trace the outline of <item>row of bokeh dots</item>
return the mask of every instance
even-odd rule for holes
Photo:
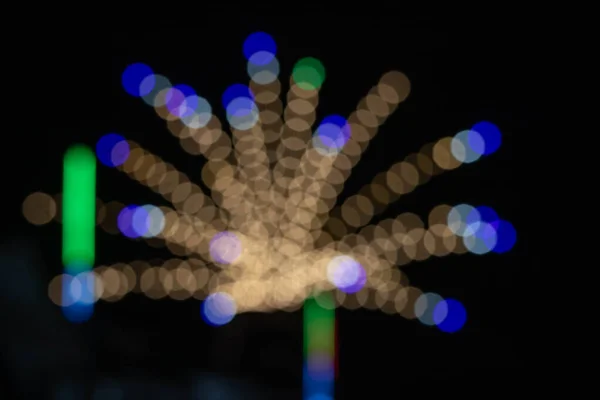
[[[464,162],[472,162],[479,156],[484,153],[489,153],[493,151],[494,143],[499,144],[499,131],[492,125],[488,123],[480,123],[476,125],[480,131],[486,134],[481,134],[474,130],[470,131],[464,131],[455,136],[451,141],[450,148],[455,159]],[[348,134],[344,135],[347,126],[342,117],[338,118],[328,118],[333,120],[337,120],[337,125],[326,120],[322,125],[324,127],[335,127],[331,132],[337,129],[338,133],[327,134],[323,135],[325,141],[331,141],[329,148],[334,147],[335,142],[341,137],[341,145],[346,141]],[[345,218],[345,222],[351,226],[360,223],[361,218],[352,218],[352,216],[356,217],[356,210],[353,210],[346,202],[343,214]],[[410,186],[410,179],[400,180],[396,180],[396,186]],[[395,175],[392,169],[388,175],[388,180],[394,181]],[[342,186],[343,182],[347,176],[342,175],[341,179],[337,179],[338,186]],[[286,187],[288,182],[282,180],[279,186]],[[335,179],[337,174],[327,174]],[[428,164],[424,161],[417,165]],[[223,98],[231,98],[231,95],[227,95]],[[390,197],[380,193],[381,197]],[[486,146],[487,143],[492,143],[492,146]],[[289,169],[293,169],[293,162]],[[335,196],[328,200],[335,200]],[[486,136],[489,140],[483,141]],[[410,187],[405,191],[411,191]],[[232,88],[231,92],[236,92]],[[404,191],[402,187],[399,191]],[[498,139],[495,143],[494,138]],[[284,162],[280,165],[286,165]],[[405,170],[411,168],[408,166]],[[342,157],[337,159],[343,160]],[[353,165],[350,162],[349,166]],[[409,185],[405,184],[408,181]],[[427,158],[425,156],[420,158]]]
[[[357,108],[348,119],[337,115],[326,117],[317,128],[310,144],[300,157],[288,159],[287,164],[293,178],[287,183],[288,195],[285,204],[284,217],[279,227],[285,237],[291,238],[303,248],[309,251],[313,246],[313,240],[322,240],[323,223],[328,219],[331,202],[335,202],[340,191],[370,140],[387,118],[410,93],[410,82],[404,73],[392,71],[383,75],[377,84],[359,104]],[[314,220],[317,224],[309,229],[298,229],[295,225],[314,225]],[[322,201],[323,196],[328,198],[330,205]],[[333,192],[331,189],[332,184],[336,186]]]
[[[128,224],[135,227],[132,229],[135,235],[145,237],[154,236],[153,232],[151,227],[145,227],[144,220],[145,218],[147,220],[152,213],[160,217],[160,212],[158,208],[151,206],[143,206],[139,207],[128,207],[120,212],[126,216],[120,218],[124,221],[132,221]],[[337,139],[347,139],[343,133],[345,125],[340,121],[336,129],[342,133],[337,133],[329,135],[322,135],[324,141],[330,140],[331,144],[326,147],[330,148],[340,144]],[[477,142],[477,137],[473,138],[472,136],[466,136],[461,143],[468,143],[471,150],[478,145],[481,149],[481,141]],[[465,162],[470,162],[472,161],[467,161],[474,157],[470,157],[464,149],[463,150],[464,155],[460,156],[455,155],[461,153],[457,151],[453,151],[453,155],[458,159],[460,157],[464,158]],[[472,223],[465,229],[467,230],[484,232],[486,229],[475,229],[475,225]],[[481,240],[485,242],[489,245],[490,241],[485,239],[489,237],[489,234],[481,234]],[[142,221],[138,224],[141,228],[136,229],[134,221],[137,220]],[[175,107],[180,113],[185,113],[186,111],[181,111],[180,104]],[[474,232],[472,234],[464,235],[464,237],[472,237],[476,236]],[[487,231],[490,231],[489,226],[486,225]],[[175,112],[177,116],[181,117],[183,115],[179,115]],[[127,225],[126,222],[120,225]],[[475,145],[471,144],[475,142]],[[112,155],[112,149],[111,151],[111,157]],[[159,212],[156,212],[157,209]],[[158,226],[160,226],[159,222]]]
[[[150,97],[155,108],[166,108],[169,114],[164,116],[166,120],[182,120],[189,128],[198,129],[204,127],[213,120],[211,110],[206,100],[197,96],[191,87],[184,85],[171,86],[167,79],[154,73],[150,67],[144,64],[138,63],[129,66],[122,75],[124,89],[133,96],[145,98]],[[251,84],[267,86],[276,82],[279,69],[275,53],[276,47],[272,38],[267,34],[258,32],[249,36],[244,45],[244,53],[248,61],[248,72],[251,78]],[[248,130],[257,123],[259,113],[256,106],[256,98],[251,88],[242,84],[231,85],[224,93],[222,99],[230,125],[237,130]],[[319,60],[308,57],[297,62],[293,69],[290,94],[294,94],[295,87],[305,91],[313,91],[321,87],[325,77],[325,70]],[[339,152],[342,145],[348,141],[349,132],[343,120],[333,116],[325,119],[313,137],[316,147],[326,152]],[[388,108],[389,104],[402,100],[406,95],[389,92],[393,85],[383,89],[384,94],[381,98],[372,93],[362,102],[365,110],[358,109],[357,118],[365,124],[369,124],[368,112],[360,112],[369,109],[374,119],[385,119],[386,112],[380,111]],[[301,115],[313,112],[316,104],[310,104],[310,100],[302,96],[288,97],[289,102],[286,109]],[[301,145],[298,140],[283,141],[282,144],[292,147]],[[391,99],[387,106],[381,107],[386,103],[381,99]],[[287,118],[290,122],[303,120],[296,118]],[[196,123],[192,124],[186,120],[191,120]],[[301,132],[305,129],[295,129]]]
[[[167,297],[177,300],[197,299],[205,300],[202,305],[202,316],[211,325],[222,325],[231,321],[238,311],[235,298],[225,292],[210,292],[219,286],[219,275],[212,273],[197,260],[184,260],[172,259],[159,266],[153,266],[148,262],[137,261],[130,264],[121,263],[111,266],[100,266],[89,272],[82,273],[76,276],[61,274],[52,279],[48,287],[48,296],[56,304],[62,307],[68,307],[83,299],[91,301],[103,300],[109,302],[119,301],[129,293],[143,293],[149,298],[157,300]],[[412,319],[416,318],[425,325],[436,326],[446,332],[455,332],[462,328],[466,320],[466,311],[459,301],[451,299],[444,299],[436,293],[421,293],[418,289],[410,288],[412,290],[400,290],[392,303],[393,311]],[[354,304],[358,307],[363,306],[371,308],[383,305],[378,299],[370,298],[368,292],[364,291],[356,296]],[[346,256],[339,256],[330,262],[330,272],[335,274],[335,270],[343,266],[347,268],[358,263]],[[301,301],[282,309],[285,311],[294,311],[301,307]],[[354,289],[345,288],[351,294],[359,292],[353,283]],[[85,295],[85,291],[89,292],[93,296]],[[65,288],[69,293],[65,297]],[[330,277],[335,280],[340,278]]]
[[[477,154],[481,157],[487,147],[480,146],[477,153],[469,144],[468,138],[472,136],[483,137],[491,137],[490,141],[495,146],[500,144],[494,138],[499,137],[499,130],[492,123],[482,122],[474,125],[473,129],[460,132],[453,137],[443,138],[432,144],[426,145],[417,153],[409,155],[405,160],[391,166],[388,170],[377,175],[371,183],[361,188],[358,194],[349,197],[339,208],[331,212],[332,219],[328,223],[330,232],[339,237],[351,230],[367,224],[375,215],[381,213],[390,204],[400,197],[413,191],[418,186],[428,182],[432,177],[444,171],[454,169],[466,162],[473,162],[478,159],[472,155]],[[342,185],[338,183],[348,173],[340,170],[339,173],[329,175],[328,180],[337,179],[338,187]],[[342,219],[343,225],[336,229],[335,225],[339,226],[335,218]],[[479,133],[474,129],[479,129],[483,132],[493,132],[488,135]],[[459,152],[453,152],[453,148],[463,149]]]
[[[435,326],[447,333],[453,333],[462,329],[467,321],[467,312],[462,302],[456,299],[445,299],[437,293],[422,293],[419,289],[408,288],[408,290],[400,291],[393,303],[394,311],[409,319],[417,319],[426,326]],[[234,298],[226,292],[217,292],[209,295],[202,305],[202,313],[205,321],[216,326],[223,325],[231,321],[237,312],[237,306]],[[367,304],[368,292],[364,291],[362,296],[356,296],[358,308],[362,298],[363,306]],[[325,308],[332,304],[320,304]]]
[[[442,256],[452,252],[460,253],[462,249],[474,254],[482,255],[492,252],[501,254],[510,251],[515,245],[517,236],[515,227],[510,222],[500,218],[493,208],[486,206],[472,206],[464,203],[456,206],[440,205],[434,208],[429,215],[429,229],[425,229],[423,222],[417,215],[410,213],[403,213],[395,219],[384,220],[380,224],[364,228],[359,234],[342,238],[341,244],[348,242],[347,238],[353,238],[358,243],[374,247],[378,253],[387,257],[390,262],[402,265],[412,260],[423,260],[431,256]],[[97,199],[97,223],[107,232],[113,234],[120,233],[129,238],[154,238],[164,233],[165,226],[169,224],[169,235],[177,235],[176,214],[165,207],[157,207],[153,205],[127,206],[117,202],[104,203]],[[23,203],[23,214],[30,223],[37,225],[43,225],[54,219],[60,221],[60,195],[53,197],[45,193],[37,192],[28,196]],[[230,245],[224,245],[224,251],[236,244],[234,235],[225,231],[221,234]],[[179,250],[176,255],[188,255],[189,252]],[[187,235],[191,243],[193,232],[189,231]],[[461,246],[457,247],[457,239],[461,241]]]
[[[458,134],[451,140],[450,149],[455,158],[462,162],[472,162],[483,154],[490,154],[498,147],[500,138],[498,129],[492,124],[485,122],[477,124],[471,131],[464,131]],[[325,120],[317,131],[324,130],[332,133],[314,136],[322,142],[331,142],[329,147],[341,147],[333,144],[344,145],[348,138],[348,123],[341,117],[332,117]],[[255,48],[256,59],[269,60],[266,65],[274,60],[274,41],[266,34],[259,33],[250,36],[244,46],[244,52],[250,63],[252,59],[250,48]],[[224,105],[230,101],[226,99],[235,99],[238,94],[243,93],[251,98],[253,93],[238,85],[234,85],[226,91],[223,97]],[[324,71],[320,72],[323,68],[314,60],[308,60],[300,70],[312,68],[317,71],[318,76],[324,75]],[[346,206],[344,212],[346,223],[355,224],[357,219],[349,217],[355,211]],[[403,97],[396,92],[390,97],[389,86],[384,85],[378,90],[387,94],[387,98]],[[366,105],[378,103],[374,96],[365,98]],[[372,107],[372,114],[377,115],[377,111]],[[393,171],[389,179],[393,180],[394,176]],[[338,184],[343,184],[344,176]],[[390,80],[382,79],[382,83]],[[266,84],[273,82],[261,81]],[[369,102],[370,97],[375,99]],[[124,82],[128,81],[124,77]]]
[[[287,160],[287,168],[291,178],[297,178],[303,175],[319,183],[330,182],[341,187],[350,174],[350,170],[358,161],[368,142],[374,135],[377,128],[408,95],[410,84],[405,75],[400,72],[392,71],[382,76],[378,83],[360,103],[356,111],[347,119],[339,115],[331,115],[324,118],[316,129],[309,146],[303,145],[302,150],[306,150],[301,156]],[[299,186],[295,191],[302,190]]]
[[[340,256],[330,262],[328,268],[328,279],[339,289],[336,299],[347,308],[355,306],[365,306],[369,308],[373,306],[382,307],[385,311],[386,297],[375,297],[369,301],[368,292],[360,290],[364,287],[365,279],[364,268],[349,256]],[[480,215],[488,215],[487,220],[493,224],[498,222],[489,208],[482,207],[475,209],[461,204],[447,212],[449,225],[459,234],[466,232],[471,228],[476,235],[476,228],[470,225],[482,223]],[[234,234],[225,232],[215,236],[211,242],[211,255],[221,263],[226,264],[235,260],[241,252],[241,245]],[[116,284],[105,284],[108,288],[104,292],[108,298],[114,299],[119,297],[123,289],[115,290]],[[193,293],[176,292],[172,297],[182,299],[192,297]],[[430,222],[438,218],[437,214],[444,210],[440,206],[430,214]],[[150,292],[150,297],[161,297],[161,288]],[[394,306],[396,311],[403,308],[397,305],[402,305],[402,298],[398,297]],[[113,272],[109,272],[107,280],[111,282],[115,281]],[[148,281],[151,274],[158,270],[153,270],[141,281]],[[388,282],[400,282],[390,277],[383,279]],[[405,222],[409,224],[410,218],[404,218]],[[179,273],[180,277],[186,273]],[[298,301],[293,309],[297,308]],[[199,281],[198,278],[190,278]],[[188,279],[188,290],[190,284]]]
[[[416,187],[429,181],[431,177],[444,171],[456,168],[464,162],[474,162],[476,157],[464,157],[464,154],[482,154],[483,146],[479,147],[479,153],[474,152],[466,139],[472,136],[487,137],[494,146],[499,145],[499,130],[492,123],[482,122],[473,126],[486,134],[480,134],[474,130],[463,131],[452,137],[445,138],[423,147],[420,152],[409,156],[403,161],[392,166],[388,171],[378,174],[372,182],[361,189],[358,194],[348,198],[339,209],[331,210],[352,168],[358,160],[360,150],[351,157],[344,153],[337,154],[332,168],[324,169],[318,164],[323,159],[316,153],[306,152],[305,159],[311,161],[311,155],[316,154],[314,163],[306,162],[299,165],[299,160],[288,160],[290,171],[303,172],[303,175],[290,179],[281,178],[282,184],[290,190],[291,198],[287,200],[288,208],[292,215],[284,214],[289,220],[309,219],[303,224],[313,224],[312,220],[316,218],[327,223],[327,231],[338,238],[354,229],[367,224],[375,214],[382,212],[387,206],[402,195],[412,192]],[[467,152],[452,152],[452,148],[467,149]]]
[[[501,254],[510,251],[516,243],[516,230],[510,222],[500,218],[493,208],[486,206],[472,206],[464,203],[453,207],[446,205],[438,205],[429,214],[429,229],[425,229],[423,222],[415,214],[405,213],[394,219],[385,220],[375,226],[367,227],[360,231],[359,242],[373,246],[382,254],[392,257],[391,262],[403,264],[410,260],[423,260],[432,255],[444,255],[456,250],[456,238],[460,239],[464,248],[471,253],[481,255],[492,252]],[[104,203],[97,199],[97,222],[106,232],[114,234],[120,233],[129,238],[154,238],[163,233],[168,219],[172,220],[176,215],[169,214],[168,208],[151,205],[126,205],[116,202]],[[60,196],[53,197],[45,193],[37,192],[28,196],[23,203],[23,214],[30,223],[37,225],[43,225],[54,219],[60,220],[60,208],[57,204],[60,200]],[[402,249],[406,257],[403,261],[398,255],[398,248]],[[229,234],[222,233],[229,243],[234,243]],[[170,229],[172,235],[176,232]]]
[[[180,119],[188,128],[197,129],[205,127],[213,117],[212,108],[206,99],[198,95],[189,85],[181,84],[172,86],[169,80],[161,75],[155,74],[151,67],[142,63],[135,63],[128,66],[122,74],[122,84],[126,92],[132,96],[139,97],[152,106],[166,110],[167,115],[162,114],[164,118],[169,120]],[[276,57],[276,45],[271,36],[265,33],[259,32],[251,34],[245,41],[243,48],[244,55],[247,59],[247,72],[253,82],[260,85],[267,85],[276,81],[279,73],[279,64]],[[244,131],[253,127],[258,121],[259,114],[254,94],[248,85],[240,84],[234,84],[227,88],[222,95],[222,104],[226,112],[227,119],[232,128]],[[308,90],[320,87],[324,79],[324,69],[318,60],[308,57],[297,62],[293,70],[292,77],[301,88]]]

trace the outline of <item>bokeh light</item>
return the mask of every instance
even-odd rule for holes
[[[135,63],[128,66],[122,74],[122,84],[126,92],[131,95],[137,97],[145,96],[152,92],[156,82],[152,68],[145,64],[141,63]]]
[[[266,65],[272,62],[276,55],[277,49],[276,43],[272,36],[264,32],[254,32],[247,37],[243,45],[243,52],[246,59],[256,65]]]
[[[436,293],[422,293],[417,300],[414,305],[414,312],[419,321],[424,324],[430,326],[436,325],[434,316],[434,312],[438,304],[444,300],[443,297]],[[443,309],[439,311],[440,315],[438,315],[439,320],[444,320],[446,316],[443,315],[444,311]]]
[[[149,229],[151,225],[151,219],[149,209],[143,206],[135,207],[131,214],[131,229],[137,237],[142,237],[148,234]]]
[[[188,112],[185,112],[181,117],[181,121],[188,127],[194,129],[199,129],[207,126],[213,116],[212,113],[212,108],[208,101],[204,98],[196,95],[191,95],[186,98],[186,105]]]
[[[467,318],[467,313],[465,308],[460,301],[453,299],[445,299],[437,304],[434,311],[434,321],[438,328],[444,332],[449,333],[454,333],[462,329],[466,322]]]
[[[119,214],[117,220],[117,224],[120,231],[123,235],[129,238],[137,238],[141,236],[134,227],[133,222],[133,217],[135,213],[138,209],[138,206],[134,205],[130,205],[123,208]]]
[[[328,394],[321,393],[317,393],[312,395],[306,400],[333,400],[333,396],[328,395]]]
[[[166,107],[171,113],[171,114],[179,118],[190,117],[199,104],[195,104],[198,98],[194,89],[188,85],[180,84],[167,90],[166,97]]]
[[[488,121],[482,121],[473,125],[470,131],[477,132],[482,139],[484,143],[484,148],[481,155],[489,155],[497,151],[501,145],[502,140],[502,136],[499,128],[494,124]],[[470,145],[476,147],[480,144],[475,143]],[[475,138],[476,142],[480,139]]]
[[[342,255],[335,257],[328,263],[327,270],[328,280],[340,290],[346,293],[355,293],[362,289],[366,282],[366,273],[363,266],[357,261],[351,257]]]
[[[255,97],[252,91],[248,86],[241,84],[235,84],[228,87],[223,94],[222,99],[222,103],[226,111],[227,120],[233,128],[244,131],[251,128],[258,122],[259,114],[259,110],[254,101]]]
[[[280,72],[280,66],[277,58],[273,57],[271,59],[268,63],[264,63],[264,59],[268,59],[271,53],[258,52],[251,56],[247,64],[247,72],[252,81],[261,85],[267,85],[276,81]]]
[[[26,197],[22,206],[23,215],[29,223],[36,225],[43,225],[49,223],[57,214],[57,206],[55,200],[47,194],[39,192],[35,192]]]
[[[226,231],[224,232],[220,232],[214,235],[210,242],[210,254],[212,259],[222,264],[231,264],[235,262],[242,253],[243,250],[241,241],[237,235],[232,232]]]
[[[479,223],[481,217],[478,210],[474,207],[470,205],[466,204],[461,204],[452,208],[448,215],[447,220],[447,224],[451,231],[455,234],[459,236],[464,236],[468,226],[467,218],[470,218],[470,223],[472,224]]]
[[[89,320],[93,314],[95,299],[95,276],[92,272],[88,271],[76,275],[64,274],[62,285],[63,289],[62,294],[62,310],[63,314],[70,322],[79,323]]]
[[[477,206],[467,215],[465,221],[468,226],[482,222],[487,222],[485,223],[491,224],[495,223],[500,219],[497,213],[493,208],[486,206]]]
[[[212,325],[227,323],[236,312],[284,310],[291,311],[300,308],[309,297],[330,291],[335,300],[330,306],[365,307],[420,320],[424,325],[438,325],[442,331],[452,332],[461,328],[467,313],[458,302],[410,286],[401,266],[451,254],[505,253],[515,247],[516,229],[488,206],[455,205],[437,205],[424,223],[417,214],[405,213],[372,225],[371,221],[389,205],[443,173],[473,162],[497,150],[502,140],[499,128],[486,120],[454,135],[429,143],[374,177],[372,181],[337,205],[339,195],[370,142],[390,116],[409,98],[412,88],[410,79],[400,71],[387,71],[346,117],[331,115],[318,122],[320,93],[326,74],[322,63],[313,57],[302,58],[294,66],[286,94],[281,89],[289,83],[279,81],[280,68],[274,39],[262,31],[248,35],[243,46],[249,83],[229,86],[221,98],[227,121],[219,120],[208,101],[187,84],[172,85],[171,81],[140,62],[126,67],[121,79],[125,91],[151,105],[187,153],[206,158],[201,174],[204,185],[199,185],[161,157],[114,133],[103,136],[96,145],[97,158],[103,165],[114,167],[161,196],[170,206],[130,205],[96,199],[96,223],[103,231],[145,241],[150,247],[165,248],[179,258],[149,263],[142,261],[95,268],[93,298],[113,302],[134,291],[155,299],[203,299],[202,316]],[[23,214],[30,223],[40,225],[61,220],[61,197],[35,193],[23,201]],[[62,306],[79,304],[80,310],[71,315],[84,315],[83,277],[64,275],[49,284],[49,293],[65,286],[69,294],[65,299],[52,294],[52,301]],[[330,360],[315,358],[313,365],[327,365]]]
[[[169,79],[162,75],[157,74],[153,75],[149,75],[142,81],[141,86],[144,87],[148,86],[152,86],[152,90],[146,94],[142,95],[142,100],[148,105],[154,107],[157,105],[157,96],[161,93],[165,93],[172,85]]]
[[[227,109],[231,102],[235,100],[241,98],[251,99],[253,102],[255,97],[252,91],[247,85],[241,84],[233,84],[227,88],[224,92],[222,96],[222,104],[225,109]]]
[[[480,221],[467,225],[463,238],[463,242],[466,248],[472,253],[482,255],[490,252],[496,247],[498,239],[496,231],[492,225],[486,222]]]
[[[509,251],[513,248],[515,244],[517,239],[517,235],[516,230],[513,225],[509,222],[504,220],[499,220],[490,224],[495,230],[497,237],[497,242],[493,250],[496,253],[501,254],[505,253]]]
[[[235,301],[229,294],[222,292],[210,294],[203,302],[201,308],[201,314],[205,322],[213,326],[222,326],[232,321],[236,314],[237,308]]]
[[[317,129],[313,137],[313,146],[321,153],[327,155],[337,154],[341,150],[351,137],[351,128],[346,119],[338,115],[333,115],[331,116],[325,117]]]
[[[259,111],[254,101],[247,97],[238,97],[229,103],[226,110],[227,119],[230,125],[235,129],[243,131],[248,130],[255,126],[259,118]]]
[[[96,144],[96,154],[99,161],[104,165],[110,167],[116,167],[122,165],[126,161],[129,156],[130,150],[129,144],[123,136],[114,133],[110,133],[101,137]]]
[[[296,63],[293,69],[292,76],[294,81],[301,89],[309,91],[319,89],[322,85],[325,79],[325,69],[321,62],[315,58],[311,57],[307,57],[300,60]]]
[[[314,351],[306,356],[306,369],[310,378],[311,379],[317,381],[329,381],[333,379],[335,371],[334,362],[332,355],[322,351]]]
[[[475,162],[483,155],[485,147],[485,142],[478,132],[471,130],[466,130],[460,132],[453,137],[451,144],[451,151],[453,156],[459,161],[467,164]]]
[[[165,216],[163,212],[160,208],[153,205],[144,205],[138,208],[145,210],[139,214],[148,216],[143,226],[144,232],[139,235],[145,238],[150,238],[155,237],[162,233],[164,229],[166,221]],[[136,215],[138,219],[137,209],[134,213],[133,220],[136,221]]]

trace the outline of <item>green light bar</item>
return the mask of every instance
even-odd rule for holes
[[[96,182],[96,159],[94,153],[90,148],[80,145],[76,145],[69,148],[64,156],[63,187],[63,250],[62,255],[63,265],[68,266],[81,265],[83,269],[88,269],[94,264],[95,258]],[[79,271],[71,271],[75,273]]]
[[[314,298],[310,298],[305,301],[304,308],[304,355],[307,356],[312,353],[317,352],[327,353],[333,356],[334,350],[335,328],[335,310],[331,294],[327,293],[323,293],[319,295],[319,301],[327,306],[327,308],[321,307]]]
[[[317,295],[319,299],[309,298],[304,302],[304,336],[303,399],[310,400],[318,398],[333,399],[334,392],[335,368],[335,310],[332,293],[322,293]]]

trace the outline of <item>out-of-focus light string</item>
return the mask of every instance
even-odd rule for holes
[[[445,299],[438,296],[422,293],[415,288],[409,290],[421,299],[414,307],[406,301],[408,280],[393,265],[404,265],[411,260],[421,261],[432,255],[443,256],[451,253],[462,254],[468,252],[480,255],[491,252],[505,253],[515,245],[516,231],[510,222],[501,219],[491,207],[462,204],[456,206],[440,205],[431,210],[428,220],[430,230],[424,230],[424,223],[414,214],[406,213],[393,220],[384,220],[380,224],[364,228],[360,236],[348,236],[339,243],[335,251],[345,255],[315,263],[315,259],[307,258],[303,265],[315,267],[303,274],[296,268],[285,269],[271,276],[272,284],[267,285],[257,281],[268,268],[251,273],[247,267],[234,265],[214,274],[216,280],[236,281],[231,297],[221,296],[228,305],[234,300],[238,305],[238,312],[257,311],[281,307],[293,310],[300,299],[274,302],[264,295],[277,288],[301,294],[288,283],[308,278],[306,290],[326,291],[337,287],[335,295],[337,305],[352,309],[359,307],[381,310],[391,314],[397,313],[410,318],[417,318],[426,325],[437,326],[443,330],[448,328],[449,321],[458,319],[461,309],[453,306],[449,317],[441,305],[435,322],[430,315],[437,304]],[[178,216],[176,211],[165,207],[145,206],[119,206],[108,215],[104,208],[114,208],[117,203],[97,201],[100,205],[96,221],[107,232],[116,233],[111,226],[116,224],[123,235],[151,240],[155,236],[189,249],[182,255],[196,255],[197,243],[212,241],[212,234],[202,238],[181,236],[183,232],[190,232],[188,224]],[[55,202],[48,194],[34,193],[25,200],[26,216],[33,222],[36,210],[56,210]],[[97,284],[106,287],[115,287],[113,274],[97,276]],[[79,293],[81,284],[79,278],[66,277],[73,293]],[[246,296],[249,292],[261,293],[259,303]],[[325,266],[327,262],[328,277],[324,282],[319,270]],[[177,274],[179,278],[192,275],[183,267]],[[388,245],[397,246],[405,255],[400,258],[398,251],[388,249]],[[243,247],[255,247],[258,243],[247,242]],[[105,291],[109,298],[113,298],[114,289]],[[117,215],[131,214],[128,218],[117,218]],[[216,281],[210,287],[215,289],[220,285]],[[361,255],[368,248],[369,258]],[[184,295],[179,292],[175,292],[176,299]],[[73,304],[72,300],[66,300],[63,304]],[[207,281],[198,277],[198,283]],[[221,257],[217,252],[211,257]],[[258,253],[257,258],[265,259]],[[46,215],[46,223],[51,221]],[[366,290],[360,290],[364,284]]]
[[[70,305],[62,307],[64,316],[72,322],[83,322],[91,318],[94,308],[95,299],[94,295],[95,287],[94,275],[91,271],[95,260],[95,242],[96,208],[95,200],[96,186],[96,158],[94,152],[86,146],[74,145],[67,150],[64,157],[63,174],[63,202],[62,206],[63,230],[62,257],[65,270],[63,289],[62,294],[63,302]]]
[[[419,186],[429,182],[432,177],[457,168],[462,165],[476,162],[483,156],[487,156],[497,151],[501,143],[501,135],[498,127],[490,122],[484,121],[477,123],[470,129],[460,131],[452,137],[446,137],[429,144],[424,145],[418,153],[411,154],[403,161],[394,164],[386,171],[378,174],[370,183],[365,185],[358,191],[358,195],[363,196],[363,201],[369,204],[368,209],[373,209],[373,213],[366,213],[352,203],[356,201],[356,195],[348,198],[338,207],[331,210],[330,215],[334,217],[343,213],[345,208],[353,208],[356,216],[346,219],[348,227],[348,232],[352,232],[365,225],[376,215],[385,211],[388,205],[396,201],[402,196],[412,192]],[[329,224],[333,223],[330,218]]]
[[[153,280],[161,290],[147,292],[151,297],[163,292],[176,299],[207,296],[201,311],[207,323],[218,326],[227,323],[239,312],[300,309],[308,297],[326,309],[327,296],[335,297],[335,305],[351,309],[363,307],[418,320],[447,332],[457,332],[466,322],[466,312],[460,301],[413,288],[398,267],[433,256],[470,253],[478,255],[509,252],[516,242],[516,229],[487,206],[438,206],[430,214],[428,227],[414,214],[406,213],[375,225],[366,225],[386,206],[441,173],[495,152],[501,144],[501,132],[493,123],[482,121],[459,133],[430,144],[376,176],[374,180],[334,209],[335,202],[352,170],[381,125],[408,96],[412,85],[404,74],[395,70],[383,75],[347,119],[337,115],[324,117],[311,137],[319,91],[326,75],[322,62],[308,56],[294,64],[285,111],[279,98],[281,87],[275,40],[263,31],[248,36],[243,47],[250,83],[228,86],[221,100],[232,135],[225,133],[210,104],[186,84],[175,85],[143,63],[129,65],[121,77],[126,92],[152,106],[187,153],[207,157],[201,172],[202,179],[211,192],[210,197],[176,168],[118,134],[107,134],[97,143],[97,158],[102,164],[119,169],[168,200],[174,208],[97,202],[95,223],[110,233],[147,240],[150,246],[166,245],[175,256],[202,258],[207,261],[198,268],[173,260],[138,277],[147,284]],[[86,266],[64,263],[69,272],[57,279],[67,297],[54,301],[62,306],[89,302],[90,287],[106,286],[106,301],[115,301],[115,277],[127,276],[127,288],[137,278],[131,268],[99,270],[94,284],[89,273],[93,260]],[[73,218],[56,215],[56,202],[45,193],[33,193],[23,204],[24,214],[30,222],[39,226],[57,217],[70,226]],[[62,206],[74,203],[65,192]]]
[[[320,293],[318,302],[313,298],[308,298],[304,305],[304,356],[303,379],[303,399],[307,400],[316,399],[334,399],[335,367],[336,363],[335,344],[336,325],[334,301],[330,293]]]

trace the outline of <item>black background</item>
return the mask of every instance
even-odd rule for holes
[[[199,181],[203,159],[186,154],[150,106],[124,93],[119,76],[129,63],[145,62],[175,83],[188,83],[211,102],[221,120],[220,95],[229,84],[248,82],[241,45],[249,33],[262,29],[277,40],[282,82],[286,80],[296,59],[313,55],[324,63],[328,75],[321,91],[317,119],[331,113],[348,115],[383,73],[393,69],[404,71],[413,83],[411,96],[382,127],[350,177],[340,199],[355,192],[375,175],[426,144],[464,129],[483,119],[497,123],[504,136],[499,152],[439,176],[391,206],[381,217],[385,218],[411,211],[423,217],[437,204],[486,204],[497,210],[501,217],[513,222],[518,232],[518,243],[509,254],[448,256],[404,267],[415,287],[464,301],[470,317],[463,331],[450,335],[418,323],[376,311],[339,309],[340,370],[336,398],[348,398],[377,386],[379,391],[392,391],[400,383],[437,381],[452,377],[515,375],[536,363],[535,326],[531,303],[535,265],[524,261],[528,253],[527,224],[522,218],[521,174],[533,167],[523,158],[524,148],[536,138],[542,52],[534,35],[510,25],[475,23],[453,26],[387,16],[315,16],[227,17],[207,14],[191,25],[183,21],[140,24],[136,29],[107,26],[101,31],[60,31],[35,39],[36,54],[23,54],[22,63],[35,85],[27,95],[37,100],[16,138],[15,171],[6,178],[16,196],[7,219],[11,240],[25,240],[41,253],[43,284],[60,271],[60,225],[28,226],[18,210],[24,197],[35,190],[53,194],[61,192],[62,155],[68,146],[78,141],[92,146],[103,134],[116,131],[137,142]],[[99,303],[92,321],[75,329],[92,351],[95,367],[84,376],[120,376],[131,372],[158,380],[175,380],[193,370],[211,371],[225,376],[240,377],[286,391],[286,398],[299,398],[302,357],[302,312],[240,315],[227,327],[210,328],[201,321],[198,301],[154,301],[133,294],[116,303]],[[165,204],[163,199],[116,171],[99,165],[98,196],[105,201]],[[167,252],[98,231],[97,264],[170,257]],[[30,340],[48,340],[41,329]]]

